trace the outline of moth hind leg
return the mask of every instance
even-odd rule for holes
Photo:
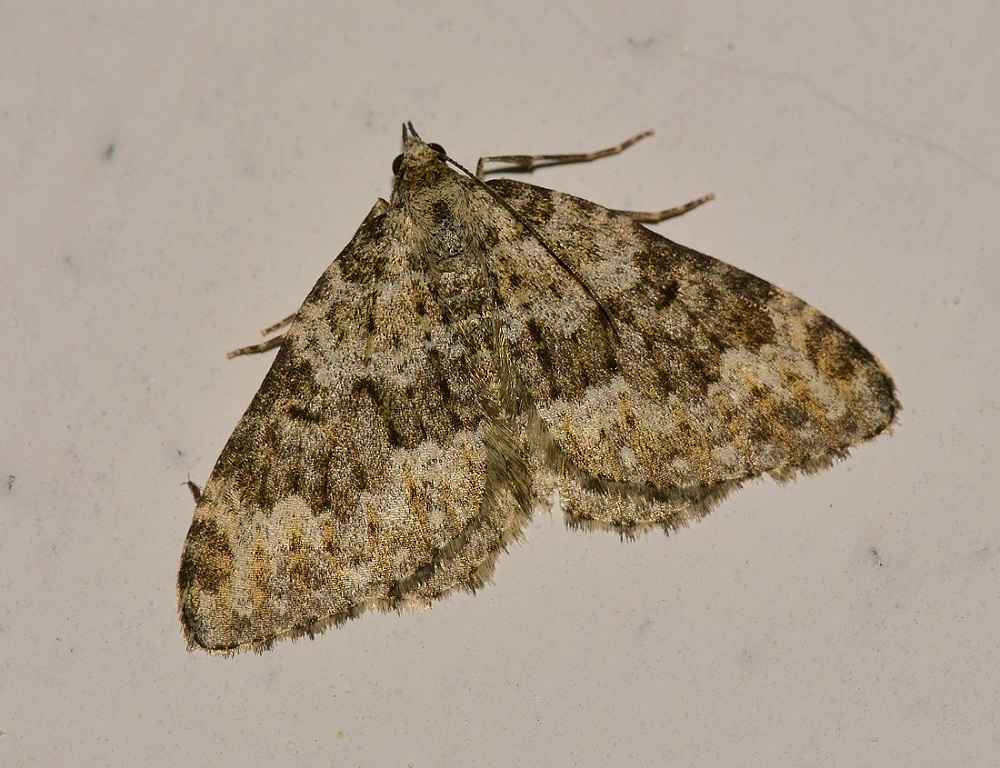
[[[714,199],[714,194],[710,193],[684,204],[671,208],[660,211],[650,212],[619,210],[614,211],[638,222],[647,223],[657,223],[662,221],[680,216]]]

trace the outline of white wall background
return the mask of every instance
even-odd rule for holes
[[[1000,579],[998,438],[1000,343],[1000,6],[986,0],[964,4],[619,2],[600,8],[548,2],[76,2],[0,3],[0,308],[0,765],[717,766],[994,765],[999,744]],[[284,643],[267,655],[222,659],[185,651],[175,611],[174,576],[193,505],[184,480],[202,481],[270,363],[265,357],[226,361],[224,354],[293,310],[389,184],[405,119],[469,167],[480,154],[572,151],[601,147],[648,127],[657,134],[618,158],[537,173],[529,180],[621,208],[663,208],[712,190],[717,201],[657,230],[793,290],[855,332],[893,370],[904,407],[898,428],[825,474],[788,485],[754,482],[689,531],[626,543],[611,535],[567,531],[559,517],[536,517],[526,542],[501,559],[494,585],[415,615],[368,615],[312,642]]]

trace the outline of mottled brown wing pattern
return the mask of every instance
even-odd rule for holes
[[[707,511],[711,504],[747,479],[767,472],[781,479],[822,466],[891,425],[898,405],[888,373],[856,339],[820,312],[767,282],[653,234],[629,216],[577,198],[513,181],[483,182],[453,170],[439,146],[426,144],[406,125],[391,198],[377,203],[348,246],[320,278],[282,338],[241,352],[281,346],[273,365],[222,453],[198,501],[183,551],[177,586],[181,621],[188,645],[219,653],[268,648],[276,639],[311,634],[372,608],[389,609],[425,605],[455,589],[475,590],[489,578],[499,551],[522,533],[534,503],[548,504],[557,487],[570,524],[612,528],[627,534],[655,525],[671,529]],[[642,136],[605,151],[545,160],[580,161],[621,151]],[[500,159],[528,169],[536,158],[509,156]]]
[[[545,445],[540,464],[554,471],[540,492],[559,482],[569,519],[611,524],[625,529],[650,523],[671,527],[706,511],[710,504],[745,480],[768,472],[780,478],[821,468],[856,444],[878,434],[891,424],[898,406],[891,378],[878,361],[850,334],[826,316],[789,293],[743,271],[667,240],[625,215],[575,197],[511,180],[486,182],[546,245],[519,246],[515,252],[502,241],[491,259],[522,380],[539,416],[532,442]],[[537,300],[525,303],[525,292]]]
[[[499,409],[488,384],[490,359],[474,361],[455,323],[444,321],[434,287],[415,269],[404,233],[407,221],[381,203],[316,285],[286,334],[270,372],[224,449],[200,497],[184,548],[178,586],[182,622],[189,644],[222,654],[245,648],[264,649],[278,637],[311,634],[372,607],[389,608],[425,604],[455,588],[474,589],[485,582],[502,547],[519,534],[531,510],[527,483],[509,482],[511,465],[526,479],[528,470],[516,454],[516,439],[506,425],[488,417]]]

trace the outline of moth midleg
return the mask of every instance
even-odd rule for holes
[[[620,153],[642,139],[652,135],[653,130],[647,130],[634,136],[615,146],[591,152],[568,154],[491,156],[480,158],[477,164],[476,177],[482,180],[487,173],[506,172],[530,172],[535,168],[576,163],[587,162]],[[508,167],[489,169],[484,168],[488,163],[506,163]]]
[[[633,136],[617,145],[605,149],[583,153],[567,154],[491,156],[480,158],[477,164],[476,176],[481,182],[487,173],[512,172],[530,172],[537,168],[576,163],[588,162],[605,157],[618,154],[642,139],[652,135],[653,130],[648,130]],[[655,223],[679,216],[713,199],[715,195],[710,193],[682,205],[659,211],[650,212],[615,210],[639,222]],[[484,166],[491,163],[507,163],[504,167],[488,169]]]

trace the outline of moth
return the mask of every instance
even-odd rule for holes
[[[353,238],[312,289],[281,335],[232,355],[281,347],[262,385],[223,450],[197,502],[178,573],[180,623],[189,646],[223,654],[246,649],[262,651],[282,637],[310,636],[367,610],[425,606],[456,589],[476,590],[490,579],[498,553],[521,536],[534,508],[558,501],[570,527],[613,530],[629,537],[653,527],[671,531],[688,523],[747,480],[767,473],[780,480],[821,469],[892,425],[899,405],[887,370],[856,338],[818,310],[762,279],[666,239],[642,225],[681,214],[709,198],[657,213],[619,212],[573,196],[509,179],[484,180],[490,163],[525,172],[549,164],[582,162],[622,152],[649,132],[606,150],[586,154],[487,157],[470,173],[435,144],[425,143],[409,123],[403,126],[403,152],[393,163],[394,183],[389,201],[378,199]]]

